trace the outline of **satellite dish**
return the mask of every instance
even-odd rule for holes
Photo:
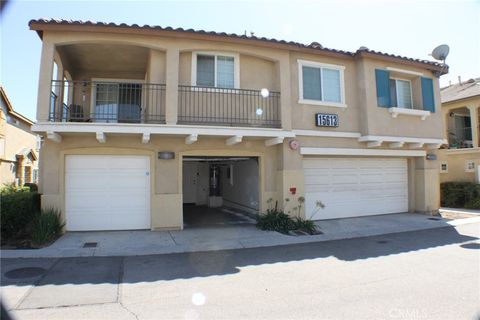
[[[431,55],[437,60],[445,61],[445,60],[449,53],[449,46],[445,44],[443,44],[438,46],[433,50]]]

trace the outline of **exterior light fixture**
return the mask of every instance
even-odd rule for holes
[[[175,154],[174,152],[166,151],[161,151],[163,152],[158,152],[158,159],[164,160],[168,160],[175,159]]]
[[[260,93],[263,98],[265,98],[269,97],[269,90],[265,88],[261,89]]]
[[[256,110],[256,114],[257,116],[261,116],[263,113],[263,111],[259,106]]]

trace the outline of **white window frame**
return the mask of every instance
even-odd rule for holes
[[[446,161],[442,161],[440,164],[440,173],[448,173],[448,162]],[[443,167],[445,164],[446,169],[443,169]]]
[[[324,106],[346,108],[347,106],[345,102],[345,87],[344,74],[345,66],[340,65],[336,65],[304,60],[299,59],[297,60],[298,68],[298,76],[299,98],[298,103],[301,104],[317,105]],[[338,70],[340,74],[340,96],[341,102],[333,102],[316,100],[308,99],[304,99],[303,94],[303,66],[316,68],[320,68],[321,72],[321,76],[323,76],[323,68]],[[321,85],[323,86],[323,81]]]
[[[91,78],[91,83],[92,83],[91,87],[90,108],[90,114],[94,114],[96,109],[96,89],[97,89],[96,85],[103,82],[107,84],[110,83],[127,83],[142,84],[142,98],[141,103],[142,113],[144,109],[145,93],[144,89],[143,84],[145,84],[145,80],[133,79],[129,79],[107,78]]]
[[[200,55],[214,56],[214,87],[208,87],[208,89],[213,91],[225,89],[230,89],[228,90],[236,89],[240,89],[240,55],[237,53],[222,52],[210,51],[192,51],[191,76],[191,85],[195,87],[197,84],[197,56]],[[230,57],[234,59],[234,88],[217,88],[217,57],[220,56]]]
[[[466,160],[465,165],[465,172],[466,172],[470,173],[475,172],[475,167],[476,169],[475,162],[474,160]],[[472,167],[473,168],[469,168],[470,164]]]
[[[395,106],[395,108],[408,109],[414,109],[413,100],[413,94],[411,81],[412,80],[403,78],[395,77],[390,77],[390,79],[395,81],[396,98],[397,106]],[[398,80],[404,81],[409,83],[410,91],[410,97],[411,107],[402,107],[398,105],[399,98],[398,100],[398,96],[399,97],[398,91],[399,93],[398,86]]]

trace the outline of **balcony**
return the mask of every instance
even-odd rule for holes
[[[448,132],[449,136],[449,147],[453,149],[468,148],[473,148],[472,129],[471,127],[461,127],[452,129]]]
[[[165,85],[139,82],[134,83],[93,81],[59,81],[53,80],[52,85],[49,116],[49,121],[58,122],[86,122],[109,123],[165,123]]]
[[[256,127],[277,128],[281,128],[280,107],[280,93],[264,90],[253,90],[188,86],[180,85],[178,91],[178,124],[197,125],[227,126],[234,127]]]
[[[135,82],[73,81],[60,81],[54,80],[52,84],[52,88],[50,104],[49,121],[56,122],[132,123],[149,124],[164,124],[166,112],[166,87],[162,84]],[[280,113],[280,93],[257,90],[236,89],[184,86],[180,85],[178,89],[178,124],[191,125],[280,128],[281,124]]]

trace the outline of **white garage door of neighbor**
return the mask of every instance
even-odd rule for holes
[[[72,155],[66,156],[65,175],[66,229],[72,231],[150,229],[150,160],[148,156]]]
[[[305,212],[307,217],[316,220],[363,216],[379,214],[408,212],[408,171],[406,159],[389,158],[385,159],[381,158],[370,159],[366,158],[313,158],[303,160],[305,179]],[[325,206],[324,210],[320,208],[315,203],[320,200]]]

